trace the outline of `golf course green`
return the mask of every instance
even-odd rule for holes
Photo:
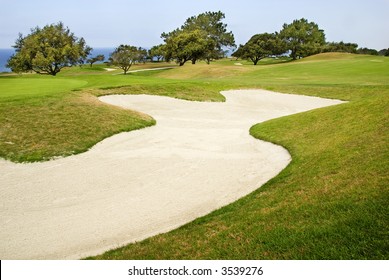
[[[105,104],[97,100],[98,96],[114,94],[154,94],[195,101],[224,102],[225,98],[220,94],[221,90],[262,88],[267,90],[345,100],[347,103],[272,120],[253,126],[249,132],[253,137],[281,145],[292,155],[292,161],[286,169],[255,192],[229,205],[173,231],[93,257],[97,259],[389,259],[388,171],[389,161],[388,137],[389,101],[389,57],[335,53],[325,53],[294,61],[279,59],[265,59],[255,66],[245,62],[227,59],[206,64],[201,62],[194,65],[120,75],[121,71],[107,71],[104,64],[63,69],[56,77],[31,74],[0,74],[0,157],[15,162],[30,162],[43,161],[84,152],[100,141],[114,134],[155,125],[155,119],[144,114]],[[175,66],[167,63],[150,63],[145,65],[135,65],[133,69]]]

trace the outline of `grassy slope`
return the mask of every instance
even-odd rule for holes
[[[388,130],[389,59],[379,58],[381,62],[373,61],[373,56],[323,55],[295,63],[267,67],[247,71],[245,83],[234,81],[244,87],[257,86],[284,91],[351,100],[347,104],[318,110],[274,120],[254,126],[251,130],[251,135],[285,146],[292,154],[293,162],[278,176],[254,193],[236,202],[169,233],[160,235],[95,257],[105,259],[388,259],[389,246],[388,203],[389,199],[387,170],[389,154],[387,144]],[[200,76],[202,65],[198,69],[176,75]]]
[[[46,160],[56,156],[64,156],[86,151],[96,143],[109,136],[116,133],[140,128],[154,124],[154,120],[148,116],[133,112],[127,111],[100,103],[96,98],[83,92],[70,91],[88,85],[87,81],[79,79],[41,76],[33,75],[25,77],[0,77],[0,156],[7,159],[18,162]]]
[[[186,65],[180,69],[114,76],[98,69],[90,70],[70,69],[59,77],[69,80],[68,88],[62,87],[53,91],[35,90],[34,83],[40,84],[50,78],[33,76],[15,79],[31,81],[28,96],[25,90],[18,92],[12,84],[6,85],[3,81],[16,78],[0,78],[0,155],[16,161],[39,160],[55,155],[68,154],[84,150],[100,139],[119,131],[150,125],[153,121],[143,116],[96,102],[94,95],[118,93],[153,93],[188,99],[224,101],[218,91],[231,88],[265,88],[280,91],[351,100],[348,104],[283,118],[255,126],[251,131],[252,135],[278,143],[288,148],[293,157],[293,162],[278,176],[259,190],[231,205],[193,222],[177,230],[105,254],[97,258],[183,259],[201,258],[257,259],[312,258],[329,259],[388,258],[388,181],[387,168],[388,164],[387,131],[389,80],[389,59],[379,57],[331,54],[326,54],[296,62],[254,67],[250,65],[236,66],[234,61],[223,61],[212,64]],[[49,137],[49,143],[44,142],[45,137]],[[71,88],[79,90],[70,93]],[[50,147],[56,147],[53,152]]]
[[[86,151],[95,144],[105,138],[119,132],[137,129],[155,124],[154,120],[148,116],[100,103],[94,96],[109,94],[142,94],[142,93],[163,95],[191,100],[206,101],[224,101],[224,97],[218,92],[226,87],[217,83],[205,83],[194,81],[185,81],[153,77],[167,70],[133,73],[125,75],[113,75],[103,69],[104,65],[96,65],[91,68],[87,66],[66,69],[56,77],[34,75],[14,76],[4,75],[0,77],[0,157],[16,162],[29,162],[47,160],[60,156],[66,156]],[[134,70],[141,69],[147,67],[154,68],[158,66],[172,66],[164,63],[160,64],[143,65],[133,66]]]

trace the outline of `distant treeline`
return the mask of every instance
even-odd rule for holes
[[[359,48],[356,43],[333,42],[326,42],[324,30],[320,29],[318,25],[303,18],[289,24],[285,23],[279,32],[257,34],[253,35],[247,43],[236,48],[234,34],[227,30],[227,24],[223,22],[226,14],[219,12],[207,12],[188,18],[182,26],[170,32],[161,34],[164,43],[153,47],[148,50],[127,44],[121,44],[110,54],[108,59],[109,63],[123,69],[125,75],[133,63],[158,60],[174,61],[181,66],[190,61],[194,64],[200,60],[210,62],[224,57],[233,50],[232,56],[239,58],[250,60],[256,65],[262,58],[284,55],[289,55],[294,60],[322,52],[344,52],[375,55],[389,55],[389,49],[384,49],[379,51],[366,48]],[[6,66],[16,72],[22,72],[33,71],[40,74],[49,74],[55,76],[64,67],[88,63],[93,67],[94,63],[103,61],[107,58],[103,53],[91,57],[92,49],[86,43],[84,38],[77,37],[61,22],[57,24],[46,25],[42,28],[37,27],[32,29],[30,34],[24,37],[21,33],[15,43],[15,53],[8,61]]]
[[[326,45],[322,47],[322,52],[343,52],[359,54],[376,55],[385,56],[389,56],[389,48],[378,51],[374,49],[364,48],[358,48],[358,44],[354,43],[345,43],[341,41],[342,42],[334,42],[326,43]]]
[[[249,41],[245,44],[241,46],[231,55],[235,57],[250,60],[256,65],[258,61],[266,57],[282,55],[286,54],[291,56],[293,60],[320,53],[327,52],[343,52],[360,54],[381,55],[389,56],[389,49],[384,49],[380,51],[366,48],[358,48],[358,44],[353,43],[335,42],[326,42],[324,30],[320,29],[317,24],[303,18],[299,20],[295,20],[290,24],[284,24],[282,29],[278,32],[257,34],[251,37]]]

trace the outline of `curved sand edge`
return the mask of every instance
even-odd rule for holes
[[[1,215],[0,230],[0,259],[76,259],[100,253],[113,248],[171,230],[232,202],[250,193],[275,176],[290,163],[290,155],[284,148],[250,137],[248,130],[255,123],[316,108],[342,103],[341,101],[296,95],[283,94],[260,90],[222,91],[228,101],[223,103],[192,102],[158,96],[136,95],[105,96],[100,98],[103,102],[137,110],[151,115],[158,121],[156,126],[136,131],[115,135],[99,143],[86,153],[48,162],[29,164],[15,164],[0,160]]]

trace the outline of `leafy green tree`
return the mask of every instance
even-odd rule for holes
[[[208,12],[200,14],[201,15],[191,17],[186,20],[182,27],[168,33],[162,33],[161,37],[163,38],[166,44],[167,57],[172,58],[177,58],[172,51],[172,42],[178,38],[182,41],[188,41],[189,37],[192,43],[191,46],[197,45],[190,51],[184,52],[187,54],[191,53],[191,57],[187,60],[178,59],[179,62],[191,60],[194,65],[198,59],[206,59],[208,63],[212,60],[220,58],[224,56],[224,48],[235,47],[234,35],[230,32],[227,31],[227,24],[223,23],[222,21],[225,17],[224,13],[220,12]],[[187,38],[183,40],[185,36]]]
[[[387,49],[383,49],[378,52],[379,55],[382,56],[389,56],[389,48]]]
[[[207,64],[210,64],[211,61],[219,59],[225,56],[225,54],[227,51],[220,50],[216,48],[216,44],[214,40],[208,38],[206,41],[206,48],[201,58],[205,60]]]
[[[275,55],[280,55],[286,52],[286,44],[279,38],[278,34],[262,33],[264,34],[257,34],[251,37],[249,41],[245,45],[241,46],[233,55],[244,59],[248,59],[252,61],[255,65],[263,58]]]
[[[240,44],[238,48],[231,54],[233,58],[234,57],[238,60],[240,57],[241,59],[243,55],[243,51],[244,45]]]
[[[33,71],[39,74],[47,74],[55,76],[62,68],[79,64],[83,64],[85,60],[90,53],[92,49],[88,46],[83,38],[78,38],[66,28],[61,21],[57,24],[46,25],[43,29],[38,27],[31,29],[31,34],[24,37],[21,33],[14,46],[16,53],[8,60],[7,67],[16,72],[22,72]]]
[[[139,47],[138,50],[138,54],[136,60],[137,62],[142,63],[146,63],[148,56],[148,51],[146,49]]]
[[[323,30],[319,29],[318,25],[314,22],[310,22],[306,19],[303,18],[299,20],[295,20],[290,24],[284,24],[283,28],[280,32],[280,36],[284,41],[291,52],[291,57],[295,60],[299,57],[304,57],[315,54],[320,52],[321,48],[325,45],[325,35]]]
[[[94,63],[95,63],[99,61],[103,61],[105,60],[105,56],[103,55],[97,55],[97,56],[89,58],[86,62],[90,64],[90,67],[92,67]]]
[[[126,75],[128,71],[132,65],[133,64],[139,59],[139,52],[137,47],[128,45],[119,45],[121,46],[117,47],[111,55],[109,60],[110,60],[113,65],[117,66],[123,70]]]
[[[152,61],[154,57],[155,58],[156,58],[158,62],[164,57],[164,52],[163,45],[161,44],[159,45],[153,46],[148,52],[149,57],[150,57]]]
[[[225,14],[220,11],[216,12],[207,12],[188,18],[182,27],[183,30],[188,30],[190,31],[198,29],[204,31],[207,41],[207,47],[205,54],[202,58],[206,59],[208,62],[212,59],[217,59],[223,57],[225,53],[223,49],[228,48],[236,47],[233,33],[227,31],[227,24],[222,22],[225,18]]]
[[[199,30],[195,30],[193,31],[179,31],[175,32],[174,36],[169,36],[166,40],[166,48],[165,46],[166,54],[166,59],[169,60],[174,59],[182,67],[186,62],[195,58],[201,57],[204,53],[207,46],[207,42],[204,38],[203,32]]]
[[[326,44],[322,49],[323,52],[337,52],[356,53],[357,51],[358,45],[354,43],[345,43],[342,41],[340,42],[332,42],[326,43]]]
[[[379,54],[377,50],[373,49],[365,48],[359,48],[357,51],[358,54],[374,55],[378,55]]]

